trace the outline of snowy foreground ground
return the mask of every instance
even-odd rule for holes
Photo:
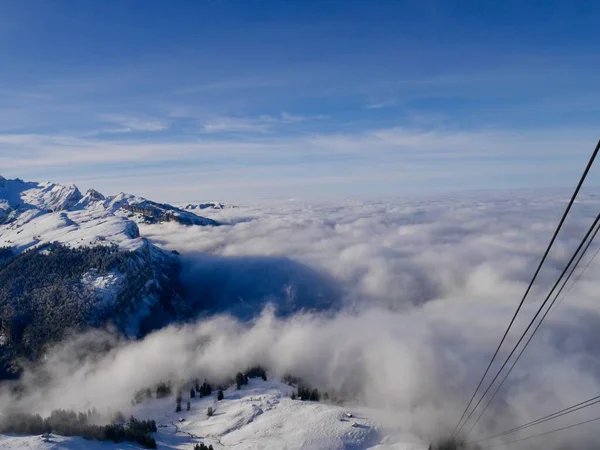
[[[329,404],[291,400],[292,388],[280,382],[253,379],[239,391],[234,387],[225,391],[225,399],[217,403],[215,395],[203,398],[184,399],[182,412],[174,413],[175,398],[148,400],[128,412],[140,419],[155,419],[159,428],[155,436],[159,449],[193,449],[194,443],[212,444],[215,449],[233,449],[237,450],[258,449],[293,449],[412,450],[426,450],[426,445],[400,443],[386,444],[389,439],[382,428],[357,411]],[[52,435],[48,443],[40,436],[1,435],[0,440],[0,449],[125,449],[142,448],[136,444],[89,441],[82,438],[64,437]],[[209,406],[213,408],[215,414],[209,418],[206,413]],[[185,411],[188,399],[191,403],[191,411]],[[345,417],[348,412],[352,413],[352,418]]]

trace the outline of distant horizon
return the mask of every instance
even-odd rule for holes
[[[491,197],[505,198],[511,195],[536,196],[559,196],[564,195],[567,200],[572,194],[576,180],[571,185],[544,187],[534,187],[467,189],[449,191],[425,192],[408,192],[385,196],[333,196],[321,195],[314,197],[303,197],[297,198],[285,196],[259,197],[219,198],[207,196],[203,196],[187,199],[163,197],[158,190],[155,194],[144,194],[144,192],[124,190],[118,188],[110,190],[103,190],[90,185],[68,181],[58,181],[50,179],[42,180],[26,179],[22,177],[8,177],[0,172],[0,177],[10,180],[19,179],[24,182],[41,183],[47,182],[65,186],[74,185],[83,194],[91,189],[99,192],[106,197],[112,197],[122,193],[143,197],[148,200],[180,206],[186,204],[213,202],[221,202],[227,205],[249,206],[258,205],[264,202],[282,203],[291,202],[321,202],[325,203],[334,202],[351,203],[398,201],[446,201],[454,198],[463,200],[469,197],[484,199]],[[597,195],[596,190],[600,189],[600,184],[589,184],[582,185],[580,196],[593,198]]]

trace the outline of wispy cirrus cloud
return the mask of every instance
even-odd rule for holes
[[[250,132],[253,133],[265,133],[278,127],[284,125],[326,119],[326,116],[320,115],[311,116],[297,115],[286,112],[283,112],[278,115],[271,115],[265,114],[254,117],[221,116],[207,119],[202,122],[202,131],[206,133]]]
[[[146,132],[155,132],[167,130],[169,125],[166,121],[160,119],[135,116],[129,116],[108,114],[101,116],[101,121],[113,124],[117,127],[101,130],[102,132],[117,133]]]
[[[365,108],[370,109],[379,109],[397,106],[399,104],[398,103],[397,99],[393,98],[388,98],[390,99],[380,100],[379,101],[373,100],[369,101],[365,106]]]
[[[272,122],[268,116],[262,116],[255,119],[251,118],[235,117],[217,117],[203,121],[202,126],[202,131],[206,133],[219,133],[240,132],[263,133],[267,132],[272,126]]]
[[[296,115],[285,112],[282,112],[280,116],[280,120],[287,123],[303,122],[315,120],[322,120],[330,118],[325,115]]]
[[[117,174],[121,182],[133,185],[128,189],[166,201],[174,198],[195,199],[194,191],[211,192],[213,197],[239,198],[248,196],[295,195],[322,192],[356,195],[380,195],[392,192],[401,192],[548,186],[565,185],[578,173],[596,139],[594,129],[532,130],[528,133],[492,129],[455,130],[444,127],[396,127],[340,132],[301,133],[288,135],[268,131],[273,119],[279,127],[283,117],[262,118],[262,131],[240,131],[229,136],[224,132],[192,133],[183,137],[166,132],[154,139],[132,133],[122,133],[117,135],[0,133],[0,164],[3,176],[36,179],[80,180],[80,184],[100,180],[93,187],[110,190],[113,183],[103,178],[106,173]],[[162,196],[168,185],[170,198]],[[222,123],[221,130],[226,130],[230,123]]]
[[[151,141],[132,139],[106,139],[97,136],[69,134],[0,133],[0,161],[6,167],[30,167],[50,165],[65,165],[76,167],[79,163],[97,160],[109,163],[124,161],[153,163],[168,160],[176,160],[181,157],[207,156],[217,149],[220,153],[214,157],[239,155],[300,156],[320,155],[324,157],[349,155],[358,156],[368,161],[375,161],[378,156],[393,152],[398,156],[404,155],[413,159],[421,157],[427,164],[436,166],[431,157],[443,156],[447,159],[498,157],[528,157],[552,154],[556,156],[565,155],[586,154],[593,137],[593,130],[586,129],[576,132],[557,130],[543,134],[535,130],[529,133],[515,133],[504,130],[480,130],[460,131],[442,128],[402,127],[392,127],[345,133],[317,133],[297,136],[267,135],[251,141],[230,140],[219,137],[212,139],[197,139],[193,134],[185,139],[168,137],[163,141]],[[254,122],[224,120],[211,122],[208,133],[229,130],[256,130]],[[259,130],[267,130],[270,123],[280,123],[284,119],[265,116],[256,121]],[[25,155],[24,151],[38,156],[33,160]]]

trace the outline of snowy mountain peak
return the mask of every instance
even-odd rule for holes
[[[81,193],[75,185],[65,186],[49,182],[40,183],[26,182],[20,179],[7,180],[3,178],[0,188],[0,208],[5,210],[9,208],[13,210],[19,209],[23,210],[30,209],[37,209],[43,211],[59,211],[73,207],[82,197]]]
[[[90,189],[83,196],[75,185],[66,186],[50,182],[28,182],[18,179],[9,180],[2,178],[0,185],[0,246],[17,247],[17,250],[22,250],[48,242],[60,242],[74,246],[93,245],[99,243],[113,243],[128,249],[139,248],[140,244],[137,223],[149,223],[172,222],[187,225],[218,225],[217,222],[166,204],[157,203],[129,194],[121,193],[113,197],[106,197],[96,190]]]
[[[105,199],[104,206],[108,209],[114,212],[118,211],[120,209],[125,205],[132,203],[137,203],[135,202],[145,200],[142,198],[137,198],[136,196],[122,192],[114,196]]]
[[[78,202],[75,209],[88,209],[93,208],[97,209],[99,208],[103,208],[103,202],[105,201],[105,197],[99,192],[93,189],[88,189],[85,194]]]
[[[38,190],[30,190],[24,198],[28,199],[30,204],[40,208],[52,211],[59,211],[71,208],[83,197],[80,191],[74,184],[65,186],[49,182],[40,183]]]
[[[91,198],[89,199],[98,200],[105,200],[105,197],[99,192],[93,189],[88,189],[86,192],[85,196]]]

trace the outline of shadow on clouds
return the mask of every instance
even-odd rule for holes
[[[253,256],[237,256],[233,257],[214,255],[198,252],[193,252],[182,255],[183,267],[181,277],[188,301],[192,303],[195,309],[209,314],[226,312],[242,319],[249,319],[259,314],[267,304],[273,305],[278,315],[284,316],[301,311],[334,311],[340,307],[343,295],[341,286],[334,278],[300,263],[285,257]]]

